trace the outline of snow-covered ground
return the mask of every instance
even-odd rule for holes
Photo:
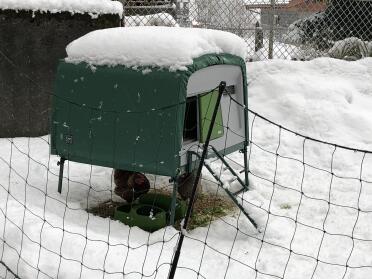
[[[372,58],[368,58],[354,62],[325,58],[320,58],[305,62],[298,62],[275,60],[247,64],[249,96],[249,105],[251,109],[282,125],[311,137],[357,148],[372,150],[372,119],[371,115],[372,99]]]
[[[272,54],[274,59],[285,59],[287,60],[304,58],[303,52],[301,49],[294,45],[283,43],[274,40],[273,45],[273,52]],[[268,59],[269,55],[269,40],[265,38],[263,41],[263,47],[256,52],[252,47],[255,43],[254,42],[255,40],[253,36],[246,36],[245,40],[248,46],[247,48],[248,52],[247,57],[254,61],[263,61]]]
[[[372,276],[372,155],[318,143],[292,134],[250,114],[252,144],[250,151],[251,190],[240,197],[244,206],[259,225],[261,232],[257,232],[242,214],[237,213],[214,222],[209,227],[196,229],[188,233],[183,246],[176,278],[332,278],[366,279]],[[166,278],[179,232],[170,227],[150,234],[136,228],[130,228],[118,222],[87,214],[84,208],[96,205],[112,196],[112,169],[67,162],[63,195],[57,193],[57,158],[49,155],[48,137],[28,139],[0,139],[0,238],[7,243],[0,241],[0,258],[22,278],[58,278],[85,278],[123,278],[123,272],[126,278]],[[249,108],[279,124],[308,136],[357,148],[372,149],[372,80],[372,59],[349,62],[323,58],[308,62],[299,62],[278,60],[248,63],[247,68],[249,87]],[[242,163],[242,155],[238,153],[229,156],[232,160]],[[164,185],[166,178],[156,178],[156,185]],[[209,191],[217,191],[213,183],[206,183]],[[214,162],[211,166],[219,171],[220,163]],[[5,277],[5,270],[0,266],[0,276]],[[229,177],[228,171],[222,169],[222,176]],[[241,169],[238,164],[233,163],[234,168]],[[213,179],[206,172],[204,178]]]

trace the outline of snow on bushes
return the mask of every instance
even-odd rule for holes
[[[372,41],[370,42],[366,41],[362,41],[361,39],[355,37],[351,37],[343,40],[337,41],[336,41],[334,45],[328,52],[329,55],[334,58],[345,59],[349,59],[354,60],[366,57],[368,57],[372,56]]]

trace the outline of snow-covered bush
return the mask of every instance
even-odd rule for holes
[[[288,31],[283,37],[285,42],[299,46],[301,45],[305,45],[313,47],[320,49],[329,48],[329,37],[326,26],[325,13],[320,13],[314,14],[307,18],[298,20],[293,23],[289,26]]]
[[[340,41],[336,41],[334,45],[328,52],[329,56],[334,58],[355,60],[366,57],[372,56],[372,42],[364,41],[358,38],[354,37],[350,37]]]

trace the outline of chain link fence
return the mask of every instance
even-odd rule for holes
[[[155,25],[178,26],[224,30],[234,33],[244,38],[247,43],[248,58],[252,61],[276,58],[281,59],[304,60],[325,56],[351,60],[372,56],[372,1],[368,0],[156,0],[126,1],[122,0],[125,7],[125,26]]]

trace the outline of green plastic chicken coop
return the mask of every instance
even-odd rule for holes
[[[247,105],[246,69],[244,60],[238,56],[227,54],[207,54],[194,59],[192,64],[188,66],[186,71],[173,71],[149,66],[135,69],[123,66],[98,66],[93,69],[85,63],[74,64],[60,61],[57,74],[52,108],[51,141],[51,153],[61,157],[60,187],[63,173],[63,162],[66,160],[95,165],[171,177],[175,181],[182,174],[193,170],[200,147],[205,139],[210,123],[210,116],[218,93],[216,89],[221,81],[225,81],[227,85],[227,94],[223,94],[215,123],[210,144],[220,156],[239,150],[246,150],[248,142],[247,110],[242,108],[240,104]]]

